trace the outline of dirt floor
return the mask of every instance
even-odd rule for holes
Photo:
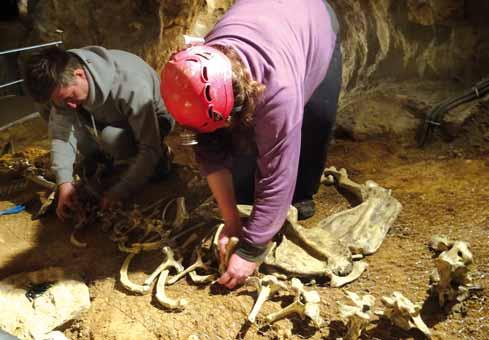
[[[254,302],[255,292],[246,287],[231,292],[206,286],[196,286],[183,280],[168,289],[170,297],[187,297],[191,305],[180,313],[169,313],[159,307],[153,295],[140,296],[127,293],[118,281],[119,270],[125,255],[117,250],[106,234],[92,227],[81,235],[88,244],[87,249],[75,248],[69,241],[71,225],[58,222],[52,215],[37,221],[31,221],[32,210],[14,215],[0,217],[0,278],[15,273],[43,268],[49,266],[62,266],[81,273],[90,287],[91,309],[61,330],[71,339],[282,339],[337,339],[344,335],[345,327],[340,320],[337,301],[345,301],[345,290],[376,296],[376,307],[380,307],[380,297],[398,290],[414,302],[422,304],[422,317],[433,332],[433,339],[489,339],[489,294],[487,289],[477,293],[449,313],[439,309],[428,291],[429,275],[434,267],[433,256],[427,245],[432,235],[445,233],[452,239],[469,241],[474,257],[473,276],[475,283],[489,287],[489,148],[487,144],[475,148],[461,139],[451,143],[438,141],[422,149],[416,148],[413,143],[402,143],[391,140],[370,140],[359,142],[337,139],[331,147],[328,164],[347,169],[352,179],[362,183],[370,179],[393,191],[393,195],[402,203],[403,209],[377,253],[367,257],[369,268],[358,280],[340,289],[318,286],[321,297],[321,315],[326,322],[318,331],[297,317],[282,320],[271,326],[265,325],[259,316],[258,325],[247,325],[246,318]],[[8,131],[1,136],[2,145],[9,137],[14,138],[17,152],[21,151],[31,159],[46,154],[47,142],[31,142],[46,134],[39,121],[26,123]],[[322,187],[315,198],[318,209],[316,216],[303,225],[312,226],[330,214],[349,208],[346,202],[332,187]],[[184,187],[185,178],[176,176],[165,182],[150,186],[141,193],[141,197],[154,197],[185,195],[196,189]],[[362,339],[422,339],[421,333],[402,331],[380,320],[369,328]],[[161,259],[160,252],[149,252],[137,257],[131,268],[131,278],[140,283]],[[291,300],[278,299],[265,304],[261,316],[277,310]],[[12,206],[14,202],[25,201],[36,196],[35,190],[30,190],[32,197],[17,196],[14,200],[0,202],[0,209]],[[191,158],[190,154],[177,149],[177,163],[188,163]]]

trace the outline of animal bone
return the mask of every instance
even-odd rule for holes
[[[447,236],[445,235],[434,235],[431,239],[429,243],[429,247],[435,251],[438,252],[443,252],[449,249],[453,246],[453,241],[449,240]]]
[[[330,276],[330,286],[334,288],[342,287],[343,286],[348,283],[352,282],[359,278],[364,271],[368,268],[368,264],[364,261],[356,261],[358,262],[353,262],[353,267],[351,273],[346,276],[338,276],[331,273]]]
[[[209,265],[202,260],[202,248],[200,248],[196,250],[196,261],[188,267],[181,271],[177,274],[167,280],[167,285],[171,285],[175,283],[187,274],[191,272],[195,271],[198,269],[202,269],[207,271],[210,269]]]
[[[382,297],[381,301],[385,308],[383,311],[376,312],[377,315],[382,316],[390,320],[395,325],[405,330],[409,330],[415,328],[421,331],[427,338],[431,338],[431,333],[429,329],[422,319],[420,315],[421,306],[418,304],[414,305],[411,301],[398,292],[394,292],[388,297]]]
[[[354,305],[348,305],[339,303],[339,306],[341,317],[348,320],[347,325],[348,330],[344,340],[354,340],[358,339],[363,331],[372,319],[373,315],[372,308],[375,302],[375,298],[371,295],[367,294],[361,297],[355,293],[346,291],[347,296]]]
[[[469,266],[473,261],[473,256],[469,249],[469,245],[465,242],[461,241],[454,241],[449,249],[441,253],[435,260],[436,271],[432,277],[432,288],[438,297],[439,304],[443,306],[448,302],[456,301],[460,302],[464,300],[468,297],[470,292],[469,287],[471,284],[471,278],[469,274]]]
[[[166,281],[170,270],[164,270],[160,275],[158,279],[156,290],[156,294],[155,296],[161,305],[167,308],[172,310],[179,311],[183,310],[189,301],[183,298],[179,299],[173,299],[167,296],[165,291],[165,287]]]
[[[254,323],[257,315],[263,304],[268,299],[281,289],[287,290],[287,286],[282,282],[278,280],[276,276],[270,275],[265,275],[263,278],[259,279],[256,277],[250,278],[249,282],[254,283],[259,293],[257,299],[253,308],[248,316],[248,320],[252,323]]]
[[[186,208],[185,201],[185,197],[178,197],[168,202],[168,204],[164,208],[162,214],[162,220],[164,225],[171,225],[174,232],[179,230],[185,222],[188,219],[189,215]],[[167,219],[168,209],[173,203],[176,208],[175,218],[172,223]]]
[[[128,268],[131,261],[136,254],[137,253],[130,253],[126,258],[124,261],[122,266],[120,270],[120,281],[123,286],[128,290],[134,293],[145,294],[149,292],[148,288],[143,285],[136,284],[131,281],[128,277]]]
[[[306,291],[303,286],[302,282],[296,278],[292,278],[291,283],[296,295],[293,303],[289,305],[277,312],[269,314],[266,319],[270,324],[285,317],[293,313],[297,313],[304,320],[306,316],[313,321],[314,325],[318,328],[321,326],[322,322],[320,315],[320,297],[317,291]]]
[[[353,199],[352,205],[356,205],[366,200],[367,194],[365,186],[363,186],[351,180],[348,175],[346,169],[342,168],[338,170],[334,167],[330,167],[325,169],[321,178],[321,183],[326,184],[333,184],[342,189],[348,192],[355,197],[351,198]]]
[[[180,262],[175,260],[173,251],[168,247],[164,247],[162,251],[165,255],[166,260],[157,267],[148,277],[142,285],[136,284],[131,281],[128,277],[128,268],[130,263],[132,259],[137,253],[130,253],[126,258],[124,262],[120,271],[120,281],[123,286],[130,291],[134,293],[145,294],[149,293],[151,285],[156,277],[164,270],[170,268],[174,268],[178,272],[183,271],[183,267]]]
[[[212,241],[213,247],[215,253],[215,257],[219,260],[219,273],[221,274],[225,272],[230,258],[233,253],[234,249],[239,241],[238,237],[231,237],[226,245],[224,257],[221,257],[219,243],[220,234],[224,227],[224,223],[219,224],[215,233]]]
[[[85,248],[87,247],[87,243],[86,242],[82,242],[77,239],[75,235],[78,229],[74,229],[71,234],[70,237],[70,242],[75,246],[79,248]]]

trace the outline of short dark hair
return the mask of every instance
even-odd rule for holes
[[[73,71],[81,67],[81,63],[75,55],[56,46],[43,49],[29,56],[23,64],[23,68],[24,84],[27,91],[36,102],[48,102],[56,87],[69,85],[73,78]]]

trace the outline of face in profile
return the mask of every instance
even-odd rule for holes
[[[60,86],[56,88],[51,96],[51,99],[57,106],[64,107],[71,109],[76,109],[85,102],[88,97],[89,91],[88,83],[85,72],[82,68],[74,69],[72,82],[68,85],[64,86]]]

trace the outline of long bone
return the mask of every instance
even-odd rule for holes
[[[427,338],[431,338],[431,332],[420,316],[421,306],[418,304],[414,304],[408,299],[398,292],[394,292],[389,296],[382,297],[381,301],[385,308],[383,311],[376,311],[375,313],[388,319],[395,325],[404,330],[408,330],[415,328],[421,331]]]
[[[372,308],[375,302],[375,298],[371,295],[367,294],[361,297],[355,293],[346,291],[347,296],[353,305],[339,304],[340,313],[342,318],[347,320],[347,333],[344,338],[346,340],[355,340],[360,338],[361,334],[371,320],[373,316]]]
[[[292,286],[296,293],[296,295],[293,303],[287,306],[278,312],[272,313],[266,316],[266,320],[270,323],[272,323],[294,313],[298,314],[303,320],[307,317],[313,321],[314,325],[318,328],[321,326],[322,322],[320,315],[320,297],[318,291],[306,291],[303,286],[300,280],[296,278],[292,278],[291,282]]]
[[[128,268],[131,261],[136,254],[137,253],[130,253],[126,258],[121,268],[120,273],[120,281],[123,286],[130,291],[136,293],[142,294],[146,294],[150,291],[151,285],[157,276],[164,270],[170,268],[174,268],[178,272],[182,271],[183,267],[180,262],[175,260],[173,251],[168,247],[164,247],[162,251],[165,254],[166,260],[157,267],[147,278],[142,285],[136,284],[131,281],[128,277]]]
[[[255,285],[259,293],[256,301],[251,311],[248,316],[248,320],[252,323],[256,322],[256,317],[263,305],[266,300],[267,300],[280,290],[287,290],[287,287],[285,283],[278,280],[276,276],[272,275],[266,275],[262,278],[252,277],[248,280]]]

